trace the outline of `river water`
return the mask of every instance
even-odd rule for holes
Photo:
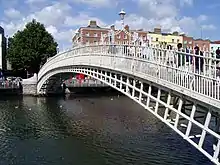
[[[14,97],[0,99],[0,165],[145,165],[211,165],[210,161],[168,127],[136,103],[124,96],[104,97],[79,97],[57,98]]]

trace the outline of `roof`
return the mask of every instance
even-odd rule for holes
[[[220,40],[216,41],[213,41],[210,43],[215,44],[220,44]]]
[[[205,39],[197,38],[199,39],[194,39],[194,41],[203,41],[210,42],[210,40],[209,39]]]

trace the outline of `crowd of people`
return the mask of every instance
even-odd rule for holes
[[[163,65],[167,65],[175,68],[179,68],[190,71],[198,73],[204,73],[204,68],[208,73],[208,69],[212,68],[212,70],[216,69],[219,70],[220,68],[220,49],[218,48],[215,53],[211,52],[212,54],[211,59],[210,57],[210,53],[208,52],[203,51],[198,47],[200,46],[195,46],[193,50],[191,49],[183,48],[183,45],[180,43],[177,44],[177,49],[174,48],[169,45],[165,48],[157,47],[159,48],[154,48],[147,46],[143,46],[143,44],[140,44],[140,47],[131,45],[124,45],[123,52],[123,54],[125,54],[128,56],[132,56],[141,57],[147,59],[147,60],[162,63]],[[109,47],[109,52],[113,53],[113,54],[118,52],[117,48],[114,46]]]
[[[0,81],[0,88],[20,88],[21,84],[21,80],[22,82],[21,78],[1,78]]]

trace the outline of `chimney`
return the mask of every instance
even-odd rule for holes
[[[161,28],[154,28],[154,33],[161,34]]]
[[[89,25],[92,26],[97,26],[97,25],[96,21],[92,20],[90,20]]]
[[[179,36],[178,35],[180,34],[176,31],[172,33],[174,34],[173,35]]]
[[[113,30],[115,30],[115,25],[114,24],[109,27]]]
[[[126,24],[125,28],[128,32],[129,30],[129,26],[127,25]]]

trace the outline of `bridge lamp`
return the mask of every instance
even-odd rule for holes
[[[56,50],[57,48],[57,53],[59,53],[59,46],[57,46],[57,47]]]
[[[120,19],[121,17],[122,28],[124,28],[124,18],[126,14],[126,12],[122,9],[119,13]]]

